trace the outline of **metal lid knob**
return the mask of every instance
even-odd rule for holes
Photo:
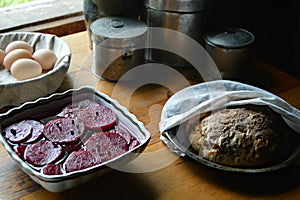
[[[121,48],[134,46],[139,44],[145,40],[147,31],[147,25],[143,22],[139,20],[133,18],[117,17],[104,17],[93,21],[90,27],[92,34],[92,40],[97,44],[101,44],[103,46]]]
[[[121,20],[117,19],[112,19],[111,22],[111,26],[114,28],[120,28],[124,27],[124,24]]]

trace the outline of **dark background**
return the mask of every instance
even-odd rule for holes
[[[255,54],[266,60],[266,61],[300,79],[300,0],[254,0],[250,1],[240,0],[219,0],[219,4],[217,9],[216,22],[216,31],[223,31],[227,27],[238,27],[243,28],[251,32],[255,35],[255,42],[252,46],[251,51]]]

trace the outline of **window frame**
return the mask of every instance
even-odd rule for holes
[[[83,0],[38,0],[31,2],[25,3],[14,6],[4,7],[6,8],[0,8],[0,27],[0,33],[10,32],[15,31],[25,31],[40,32],[54,34],[58,36],[62,36],[82,31],[86,29],[83,16]]]

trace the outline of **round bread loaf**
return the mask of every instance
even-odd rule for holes
[[[247,107],[229,108],[216,111],[209,114],[191,119],[188,123],[189,138],[193,149],[199,154],[199,156],[213,162],[224,165],[238,167],[250,167],[267,166],[273,164],[282,160],[284,156],[286,148],[286,133],[283,121],[280,116],[267,107],[255,106],[245,106]]]

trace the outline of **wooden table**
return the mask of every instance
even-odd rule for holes
[[[58,92],[74,87],[85,85],[90,85],[118,100],[121,104],[125,106],[142,121],[151,134],[152,137],[144,152],[156,152],[156,159],[145,159],[141,164],[153,166],[157,170],[141,173],[130,173],[114,170],[91,182],[61,193],[52,193],[45,190],[30,179],[10,157],[2,146],[0,146],[0,199],[20,199],[24,200],[41,199],[107,199],[208,199],[296,199],[300,199],[300,167],[295,165],[283,170],[272,173],[262,174],[237,174],[219,171],[203,166],[188,158],[178,158],[160,141],[158,124],[162,107],[175,90],[175,92],[188,85],[176,82],[174,91],[156,84],[148,84],[138,88],[129,98],[126,94],[126,87],[121,94],[114,94],[115,83],[99,80],[90,71],[92,60],[92,50],[89,50],[87,32],[83,32],[63,37],[64,41],[70,46],[72,53],[71,66]],[[278,95],[295,107],[300,108],[300,81],[257,58],[252,58],[245,67],[245,73],[238,78],[239,80],[265,89]],[[189,84],[195,84],[202,79],[191,69],[178,69],[189,80]],[[165,167],[160,167],[165,164]]]

